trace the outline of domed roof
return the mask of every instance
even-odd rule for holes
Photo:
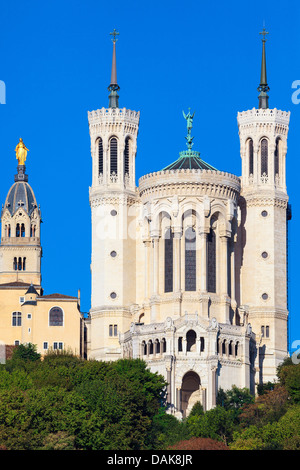
[[[18,209],[22,208],[30,215],[37,206],[37,205],[34,193],[30,185],[26,182],[22,181],[18,181],[13,184],[8,193],[5,204],[5,208],[7,208],[12,216]]]
[[[31,187],[27,181],[28,177],[25,173],[25,166],[22,167],[18,166],[18,173],[15,177],[15,183],[11,187],[8,192],[6,199],[4,208],[8,209],[12,216],[18,209],[22,208],[30,215],[37,206],[36,198],[33,191]]]
[[[168,165],[167,167],[163,168],[163,172],[165,170],[192,169],[203,170],[217,170],[215,168],[201,159],[198,152],[190,151],[186,151],[184,152],[180,152],[180,157],[174,162]]]

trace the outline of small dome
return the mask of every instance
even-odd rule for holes
[[[18,209],[22,208],[30,215],[37,206],[36,199],[33,191],[31,187],[27,182],[23,181],[16,181],[12,186],[9,191],[5,202],[5,206],[9,211],[12,216]]]
[[[190,151],[180,152],[180,157],[174,162],[162,169],[163,171],[168,170],[189,169],[204,170],[215,170],[217,169],[204,161],[200,158],[200,154],[198,152]]]

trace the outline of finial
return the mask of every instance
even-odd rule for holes
[[[191,152],[193,144],[193,142],[192,142],[194,137],[191,136],[191,132],[193,123],[193,119],[195,114],[195,111],[192,116],[190,112],[190,111],[190,108],[188,108],[189,110],[188,114],[185,114],[183,110],[183,115],[187,122],[187,129],[188,133],[186,137],[187,143],[188,151]]]
[[[261,71],[261,75],[260,84],[258,88],[259,93],[260,91],[259,100],[259,108],[266,109],[268,108],[268,97],[267,93],[270,89],[267,83],[266,59],[265,45],[266,41],[266,35],[269,34],[265,29],[265,27],[264,26],[262,32],[258,33],[262,35],[262,54]]]
[[[118,103],[118,99],[119,97],[117,93],[117,92],[120,88],[117,82],[116,58],[116,43],[117,39],[116,36],[120,34],[114,29],[112,33],[109,34],[113,36],[112,40],[113,44],[112,70],[111,68],[111,81],[108,90],[111,92],[109,96],[109,108],[117,108],[119,107]]]
[[[113,37],[112,41],[115,43],[117,41],[116,36],[119,35],[119,32],[116,31],[116,29],[114,29],[112,33],[111,31],[110,35],[114,36]]]

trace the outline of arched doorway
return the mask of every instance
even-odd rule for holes
[[[192,371],[188,371],[184,376],[182,380],[181,395],[181,407],[183,414],[183,418],[185,418],[191,410],[193,406],[197,401],[201,402],[200,389],[200,378],[198,374]]]

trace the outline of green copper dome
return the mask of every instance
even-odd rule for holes
[[[188,154],[188,152],[180,152],[180,156],[177,160],[166,167],[162,169],[164,170],[190,169],[205,170],[212,170],[217,171],[216,168],[215,168],[201,159],[198,152],[193,152],[190,153],[192,154]]]

